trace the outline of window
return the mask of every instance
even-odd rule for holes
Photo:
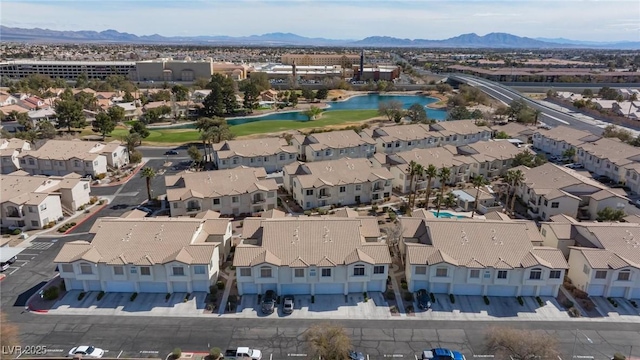
[[[507,271],[505,270],[499,270],[497,274],[497,279],[507,279]]]
[[[263,162],[268,162],[269,160],[269,158],[267,157],[263,157]]]
[[[80,266],[81,274],[87,274],[85,275],[93,274],[92,270],[92,266],[89,264],[81,264]]]
[[[184,276],[184,268],[181,266],[175,266],[172,268],[173,276]]]
[[[124,270],[123,266],[114,266],[113,269],[114,275],[124,275]]]
[[[145,276],[151,276],[151,274],[150,267],[146,266],[142,266],[144,267],[140,267],[140,275]]]
[[[283,161],[284,159],[285,161],[285,154],[280,154],[279,156],[279,160]]]
[[[196,265],[198,266],[194,266],[194,274],[198,275],[202,275],[206,273],[206,267],[202,265]]]
[[[267,198],[274,198],[275,196],[275,192],[268,192],[267,194]]]
[[[294,277],[297,278],[303,278],[305,276],[304,271],[304,269],[294,269]]]
[[[306,190],[306,195],[308,196],[313,195],[313,189],[310,189]]]
[[[357,185],[355,185],[355,190],[357,191],[361,191],[362,186],[359,184]]]
[[[415,269],[415,274],[418,275],[426,275],[426,266],[417,266]]]
[[[220,200],[219,198],[217,199],[213,199],[213,205],[220,205]]]
[[[39,226],[39,224],[37,220],[32,220],[31,223],[32,226],[37,227]]]
[[[472,269],[471,271],[470,269],[469,277],[472,278],[478,279],[480,275],[480,270],[476,269]]]
[[[43,211],[47,209],[47,205],[46,204],[42,204],[41,206],[40,204],[40,210]]]
[[[238,203],[239,201],[237,196],[232,196],[232,203]]]
[[[542,273],[541,269],[538,268],[530,270],[530,274],[529,279],[532,280],[540,280],[542,277]]]
[[[137,274],[137,267],[133,267],[130,269],[130,273],[133,274]]]
[[[490,279],[491,277],[491,271],[489,270],[485,270],[484,277],[486,279]]]
[[[179,206],[180,205],[176,202],[173,203],[173,208],[178,208]]]
[[[384,274],[385,272],[385,266],[381,265],[377,265],[379,266],[374,266],[374,274]]]
[[[546,229],[543,228],[541,231],[542,236],[546,237]]]
[[[551,204],[551,208],[558,208],[559,206],[559,202],[552,202]]]
[[[272,269],[269,267],[261,267],[260,271],[261,275],[261,278],[271,278],[272,276]]]
[[[607,271],[601,270],[597,270],[595,274],[595,279],[606,279],[607,275]]]
[[[447,277],[448,272],[447,270],[449,269],[445,268],[437,268],[436,271],[436,277]]]
[[[35,164],[34,159],[30,159],[28,160],[29,164],[30,165],[34,165]]]
[[[583,273],[587,275],[591,274],[590,273],[590,269],[588,265],[586,264],[584,264],[583,267]]]
[[[62,264],[62,268],[61,266],[62,272],[73,272],[73,266],[70,264]]]
[[[86,190],[90,187],[89,186],[88,184],[84,184],[83,187],[84,190]]]
[[[561,271],[559,270],[551,270],[550,273],[549,278],[552,279],[560,279],[561,273]]]
[[[365,269],[363,265],[357,265],[354,267],[353,276],[364,276],[365,274]]]
[[[341,193],[347,192],[346,191],[346,187],[344,186],[340,186],[339,191]]]
[[[250,161],[250,163],[254,163],[255,159],[253,158],[251,158]]]
[[[92,163],[97,166],[99,163],[97,160]]]
[[[331,268],[325,268],[321,269],[321,276],[324,277],[331,277]]]
[[[619,272],[617,278],[618,281],[629,281],[630,279],[630,270],[623,270]]]
[[[240,271],[240,276],[244,277],[248,277],[252,275],[251,272],[251,268],[241,268]]]

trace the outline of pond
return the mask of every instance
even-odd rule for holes
[[[355,96],[343,101],[328,102],[329,107],[323,110],[329,112],[337,110],[374,110],[378,109],[379,103],[386,101],[396,101],[401,102],[405,110],[415,103],[425,106],[438,101],[438,99],[432,97],[411,95],[392,95],[368,94],[367,95]],[[228,125],[238,125],[257,121],[270,120],[308,121],[308,118],[299,111],[287,111],[258,116],[227,118]],[[428,118],[440,121],[445,120],[447,115],[447,111],[426,108]],[[153,127],[156,129],[171,128],[175,129],[184,128],[193,128],[194,124],[185,124],[183,125],[168,127]]]

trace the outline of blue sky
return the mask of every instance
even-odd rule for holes
[[[304,36],[340,39],[359,39],[369,36],[390,36],[404,38],[442,39],[473,32],[482,35],[492,32],[506,32],[521,36],[536,37],[561,37],[578,40],[605,41],[640,41],[640,0],[504,0],[500,1],[478,0],[346,0],[342,1],[312,0],[277,1],[273,0],[132,0],[128,1],[110,0],[32,0],[1,0],[0,5],[0,18],[2,25],[13,27],[38,27],[56,30],[103,30],[110,29],[142,35],[158,34],[166,36],[222,35],[243,36],[273,32],[289,32]]]

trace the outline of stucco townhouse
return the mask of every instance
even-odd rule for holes
[[[310,209],[332,205],[339,206],[366,203],[373,203],[380,202],[391,196],[393,175],[389,170],[380,167],[375,168],[369,159],[363,158],[352,159],[344,158],[345,159],[291,164],[284,168],[284,187],[293,197],[296,202],[304,209]]]
[[[588,219],[595,219],[598,212],[607,207],[614,209],[622,209],[628,214],[638,213],[640,210],[633,206],[622,189],[611,189],[586,175],[570,169],[549,163],[533,168],[521,166],[513,169],[522,171],[525,180],[516,188],[516,195],[526,204],[528,215],[545,221],[550,219],[553,215],[564,214],[575,218]]]
[[[496,125],[491,127],[495,133],[503,132],[510,136],[513,139],[517,139],[525,143],[532,143],[533,140],[533,136],[536,132],[536,128],[534,127],[524,125],[514,122],[509,122],[502,125]]]
[[[328,217],[287,217],[285,218],[268,218],[246,219],[243,225],[243,238],[241,243],[236,247],[234,261],[239,294],[261,294],[269,290],[275,291],[279,295],[296,294],[307,295],[342,294],[384,291],[391,262],[388,246],[378,240],[380,233],[375,219]]]
[[[230,241],[231,227],[229,219],[161,218],[100,218],[89,231],[93,239],[72,241],[64,244],[54,261],[58,266],[60,277],[64,280],[67,290],[95,291],[136,293],[179,293],[208,292],[211,285],[218,279],[221,256],[222,241]]]
[[[28,141],[16,138],[10,139],[0,139],[0,173],[4,174],[8,174],[14,172],[19,169],[19,162],[18,155],[23,151],[31,149],[31,145]]]
[[[487,141],[492,138],[494,131],[486,126],[480,126],[476,125],[475,120],[456,120],[454,121],[442,121],[433,123],[429,125],[430,130],[439,132],[444,138],[444,145],[448,145],[459,146],[474,143],[480,141]]]
[[[482,141],[467,145],[457,146],[457,154],[470,157],[474,161],[470,167],[470,177],[474,177],[480,175],[487,179],[496,178],[505,174],[512,166],[514,157],[524,151],[508,141]]]
[[[534,148],[555,156],[562,156],[565,151],[571,148],[576,149],[583,144],[586,143],[594,142],[602,138],[601,136],[595,135],[589,132],[576,129],[567,126],[561,125],[549,130],[541,128],[536,129],[532,139]]]
[[[65,215],[72,215],[81,206],[90,203],[90,181],[75,174],[69,174],[63,177],[53,176],[49,177],[28,175],[24,172],[21,171],[6,175],[0,175],[0,185],[2,189],[2,200],[0,205],[2,226],[20,228],[24,230],[39,229],[52,222],[57,222]]]
[[[404,260],[406,278],[410,292],[422,289],[435,293],[460,295],[497,296],[556,296],[562,283],[568,264],[559,249],[549,247],[535,246],[543,242],[534,222],[525,221],[510,221],[429,219],[417,217],[405,217],[400,220],[402,231],[400,250]]]
[[[577,150],[577,158],[578,162],[582,163],[586,169],[592,172],[596,175],[608,177],[617,183],[626,183],[627,168],[633,168],[636,164],[640,162],[640,148],[622,142],[617,139],[609,138],[603,138],[596,141],[580,145]]]
[[[270,137],[265,138],[242,140],[229,140],[213,145],[213,160],[214,164],[217,169],[230,169],[242,166],[249,167],[260,167],[265,169],[267,173],[281,171],[283,167],[296,161],[296,151],[295,147],[288,145],[286,140],[282,138]]]
[[[369,158],[376,152],[376,142],[372,139],[362,137],[352,130],[344,130],[340,131],[333,131],[303,135],[295,135],[292,139],[292,145],[297,149],[299,161],[313,161],[334,160],[347,157],[352,158]]]
[[[631,299],[640,299],[640,228],[638,224],[573,222],[557,223],[541,223],[541,232],[543,236],[545,245],[560,248],[567,257],[569,265],[568,276],[577,288],[586,292],[591,296],[616,297]]]
[[[166,176],[165,181],[171,216],[192,215],[202,211],[211,210],[227,215],[249,214],[274,209],[277,205],[277,193],[278,185],[274,179],[267,179],[265,170],[261,168],[238,167],[233,169],[210,171],[192,172],[186,171],[173,175]]]
[[[32,174],[53,175],[65,175],[71,173],[96,176],[107,172],[109,168],[119,168],[129,163],[129,157],[126,149],[118,140],[107,143],[76,140],[49,140],[35,150],[24,150],[18,156],[20,169]]]

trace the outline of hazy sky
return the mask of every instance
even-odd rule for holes
[[[38,27],[59,30],[103,30],[110,29],[142,35],[159,34],[165,36],[225,35],[242,36],[275,32],[291,32],[302,36],[341,39],[359,39],[369,36],[390,36],[404,38],[442,39],[473,32],[482,35],[492,32],[506,32],[521,36],[536,37],[561,37],[579,40],[608,41],[640,41],[640,0],[508,0],[498,1],[476,0],[419,0],[407,1],[385,0],[345,0],[341,1],[307,0],[278,1],[272,0],[131,0],[127,1],[111,0],[21,0],[1,0],[0,5],[0,19],[2,25],[13,27]]]

